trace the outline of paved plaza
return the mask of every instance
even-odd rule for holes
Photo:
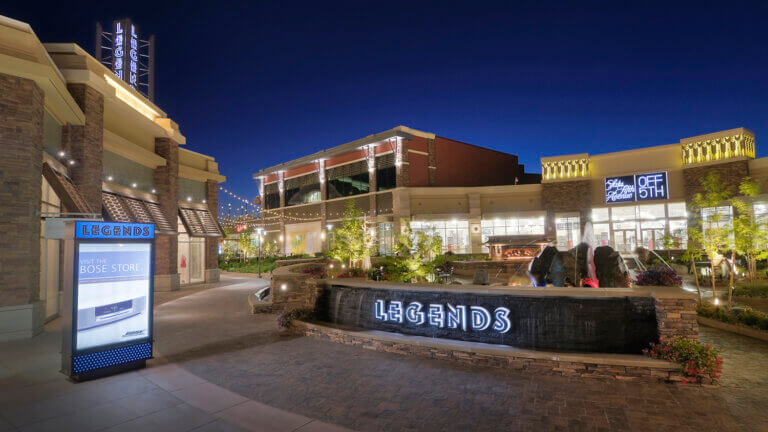
[[[768,406],[765,389],[768,384],[768,344],[704,327],[700,337],[724,349],[724,377],[720,388],[631,383],[550,376],[487,368],[472,368],[452,363],[371,351],[312,338],[280,336],[273,315],[248,315],[247,296],[266,281],[244,276],[225,275],[221,283],[207,289],[191,291],[185,296],[161,294],[155,314],[156,358],[147,369],[80,384],[71,384],[58,372],[60,335],[54,320],[45,333],[32,341],[0,344],[0,431],[91,430],[306,431],[340,431],[346,428],[362,431],[571,430],[768,431]]]

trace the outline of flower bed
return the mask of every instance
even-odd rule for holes
[[[682,286],[682,278],[671,268],[664,266],[654,266],[644,271],[637,276],[635,283],[641,286]]]
[[[684,377],[683,383],[702,383],[715,382],[721,377],[723,360],[718,351],[710,345],[704,345],[693,339],[681,337],[672,337],[657,343],[651,343],[651,347],[643,351],[652,358],[667,360],[679,364]]]

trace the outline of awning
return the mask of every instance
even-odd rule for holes
[[[45,161],[42,167],[42,173],[45,178],[68,211],[72,213],[94,213],[80,193],[76,185],[65,175],[55,170]]]
[[[157,203],[135,197],[131,197],[109,191],[102,191],[102,201],[104,210],[110,221],[122,222],[153,223],[157,232],[161,234],[176,234],[174,227],[170,224]]]
[[[190,236],[208,236],[223,237],[223,230],[212,216],[206,205],[202,204],[192,204],[186,203],[179,205],[179,215],[187,231]]]

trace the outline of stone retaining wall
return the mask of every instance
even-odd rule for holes
[[[674,336],[682,336],[692,338],[698,340],[698,328],[696,306],[696,300],[689,298],[661,298],[654,296],[654,304],[655,308],[659,334],[659,339],[663,339]]]
[[[270,289],[272,301],[272,311],[277,312],[289,309],[300,308],[314,308],[318,294],[323,288],[322,280],[312,278],[311,274],[303,272],[305,268],[316,266],[325,268],[326,259],[311,259],[307,260],[285,260],[294,263],[279,265],[272,273]]]
[[[427,344],[416,341],[409,342],[408,337],[390,338],[351,331],[310,323],[295,321],[290,333],[322,338],[333,342],[358,346],[376,351],[438,359],[447,360],[471,366],[492,367],[511,370],[519,370],[541,374],[647,382],[681,382],[683,378],[679,369],[676,365],[665,361],[648,359],[639,355],[635,366],[629,362],[616,361],[610,364],[611,356],[606,356],[607,361],[598,363],[589,359],[579,360],[574,355],[572,361],[563,361],[554,353],[542,353],[536,356],[527,355],[521,351],[506,351],[502,349],[473,349],[451,344]],[[550,358],[543,357],[550,354]]]

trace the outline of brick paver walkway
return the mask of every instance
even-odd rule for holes
[[[286,411],[363,431],[406,430],[410,431],[525,430],[535,431],[558,430],[750,431],[768,430],[768,395],[766,377],[768,373],[768,344],[709,329],[702,329],[702,338],[724,348],[726,377],[721,388],[630,383],[550,376],[537,376],[527,373],[486,368],[473,368],[446,362],[376,352],[305,337],[280,337],[277,331],[274,315],[243,316],[242,308],[247,294],[224,287],[160,306],[156,318],[158,347],[168,358],[192,373],[241,395]]]

